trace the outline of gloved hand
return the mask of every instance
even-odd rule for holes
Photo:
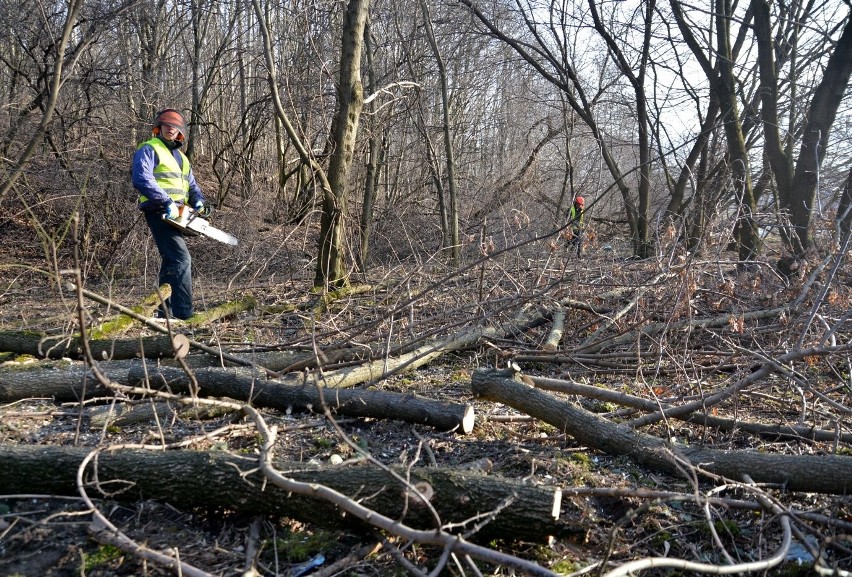
[[[171,220],[177,219],[179,215],[179,211],[177,206],[174,202],[170,202],[164,206],[164,211],[163,218]]]
[[[210,207],[205,206],[202,201],[197,201],[193,207],[195,211],[198,215],[203,218],[209,218],[211,211]]]

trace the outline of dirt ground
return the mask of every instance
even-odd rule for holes
[[[515,355],[538,351],[550,327],[541,326],[509,339],[492,339],[479,347],[449,354],[419,370],[391,377],[375,385],[384,390],[414,393],[432,399],[473,404],[478,418],[472,435],[443,432],[395,421],[343,418],[336,422],[350,443],[321,415],[263,410],[267,422],[283,431],[276,446],[277,456],[322,467],[357,455],[354,443],[383,463],[463,467],[488,461],[488,473],[536,484],[611,490],[571,498],[588,530],[580,539],[537,542],[491,540],[485,545],[536,563],[558,574],[582,574],[644,556],[668,556],[722,564],[768,557],[782,540],[775,517],[736,507],[714,509],[711,514],[689,501],[638,498],[640,488],[689,494],[697,490],[686,480],[642,468],[624,457],[596,452],[545,424],[527,418],[505,406],[476,399],[470,391],[470,374],[477,368],[504,364]],[[317,314],[316,297],[308,291],[309,267],[282,283],[268,275],[246,283],[213,282],[211,277],[232,278],[233,271],[212,272],[215,255],[198,256],[201,308],[248,293],[258,298],[257,307],[232,318],[186,331],[195,340],[226,344],[237,355],[242,349],[310,347],[312,341],[326,344],[379,339],[402,343],[419,336],[449,333],[457,320],[463,327],[513,316],[526,302],[539,307],[566,297],[593,302],[602,293],[640,286],[660,271],[660,261],[636,263],[623,260],[608,242],[590,247],[583,261],[545,253],[529,265],[508,259],[473,268],[431,289],[399,319],[382,316],[443,274],[422,268],[375,272],[372,282],[388,282],[387,288],[339,299]],[[329,528],[322,522],[217,510],[185,510],[180,502],[95,499],[98,510],[130,538],[154,550],[176,552],[181,560],[212,575],[408,575],[398,556],[428,571],[442,557],[439,549],[358,530]],[[80,498],[18,493],[0,496],[0,576],[118,576],[174,574],[92,536],[92,512]],[[185,450],[258,451],[257,431],[244,419],[230,414],[202,419],[175,412],[160,423],[147,422],[126,426],[92,426],[79,403],[60,403],[48,398],[31,398],[0,406],[0,444],[85,446],[189,442]],[[667,370],[639,379],[635,366],[605,368],[577,362],[521,362],[525,372],[635,392],[689,397],[719,385],[750,360],[737,347],[722,351],[719,344],[736,338],[738,345],[776,352],[786,341],[776,325],[768,324],[749,331],[728,327],[723,340],[695,332],[720,370],[698,384],[694,372],[679,362],[689,358],[681,341],[670,343],[672,355],[661,355]],[[705,262],[650,292],[620,325],[623,332],[634,324],[732,310],[768,309],[802,291],[802,283],[784,284],[771,272],[735,276],[730,266]],[[55,286],[38,275],[5,268],[0,296],[0,327],[5,330],[74,331],[76,311],[73,292],[58,299]],[[646,431],[718,447],[790,453],[849,453],[846,444],[758,438],[735,431],[725,432],[681,423],[670,429],[658,425]],[[786,400],[790,386],[738,398],[734,408],[745,421],[798,422],[801,408]],[[852,504],[845,496],[775,493],[784,506],[847,522]],[[823,406],[806,420],[819,426],[845,420],[846,393],[841,374],[815,368],[812,375],[839,405],[830,410]],[[811,538],[837,567],[852,569],[852,546],[845,537],[846,525],[817,527]],[[569,310],[561,353],[578,354],[578,345],[605,324],[604,319],[581,310]],[[130,306],[144,295],[144,286],[131,276],[87,283],[88,288]],[[777,575],[809,574],[814,558],[795,540],[783,563],[769,573]],[[462,559],[451,559],[441,575],[516,575],[516,570],[479,561],[475,570]],[[617,406],[576,396],[571,399],[588,410],[615,420],[628,415]],[[847,308],[849,287],[838,281],[828,318],[840,319]],[[703,481],[700,489],[734,500],[751,498],[741,490]],[[104,306],[86,302],[86,317],[94,322],[112,315]],[[40,361],[7,356],[1,371]],[[624,307],[631,293],[607,301]],[[662,568],[645,574],[672,574]],[[767,398],[783,388],[783,398]],[[613,363],[625,356],[612,352]]]

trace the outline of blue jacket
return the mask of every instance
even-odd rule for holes
[[[140,210],[161,211],[170,200],[169,196],[157,183],[154,177],[154,168],[160,163],[157,154],[151,144],[143,144],[136,151],[133,158],[131,177],[132,183],[141,196],[145,196],[148,200],[139,203],[138,207]],[[205,198],[190,167],[188,178],[189,189],[188,193],[190,206],[195,205],[198,201],[205,202]],[[180,142],[170,143],[164,140],[181,167],[184,157],[179,153]]]

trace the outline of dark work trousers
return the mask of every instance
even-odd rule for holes
[[[181,231],[162,220],[161,213],[153,211],[145,211],[145,217],[159,251],[162,261],[159,273],[159,285],[166,283],[171,286],[171,297],[165,301],[172,317],[178,319],[186,319],[193,315],[192,296],[191,257],[184,237]]]

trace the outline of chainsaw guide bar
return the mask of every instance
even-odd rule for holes
[[[179,229],[190,235],[203,235],[223,243],[236,246],[238,243],[238,239],[232,235],[211,225],[209,221],[199,216],[196,212],[186,205],[180,205],[178,208],[178,218],[170,219],[164,215],[163,220],[174,227]]]

